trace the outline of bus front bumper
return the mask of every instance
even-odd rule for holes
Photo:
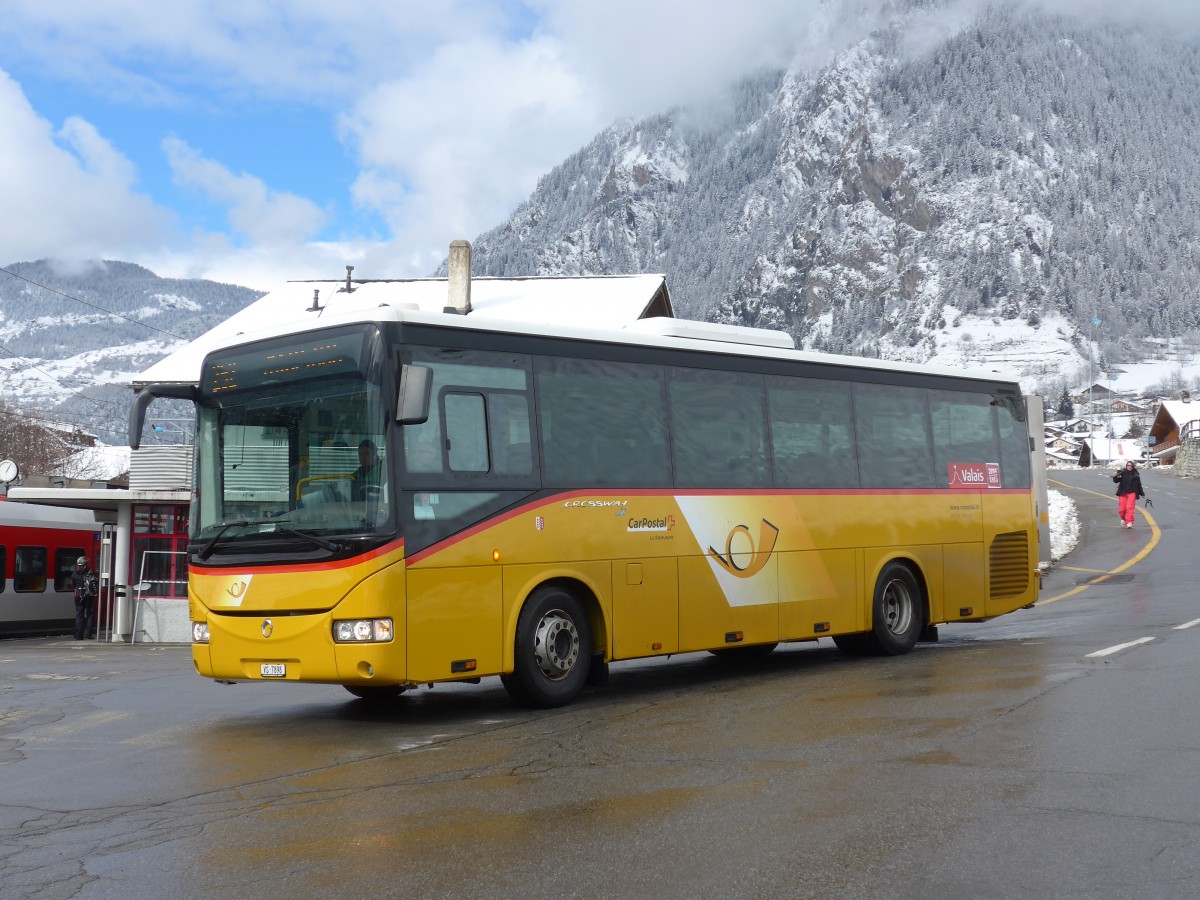
[[[287,681],[343,684],[356,686],[401,684],[406,681],[404,650],[394,633],[390,641],[340,643],[333,641],[333,613],[327,612],[304,615],[222,615],[209,612],[207,619],[209,641],[193,643],[193,662],[199,675],[223,681]]]

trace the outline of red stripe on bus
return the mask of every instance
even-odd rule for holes
[[[407,558],[404,565],[410,566],[485,531],[489,528],[534,510],[556,505],[579,497],[603,498],[705,496],[749,496],[748,491],[740,489],[635,489],[626,491],[577,490],[549,496],[525,504],[502,515],[493,517],[441,541]],[[948,498],[959,498],[972,495],[1030,495],[1033,489],[989,489],[982,487],[977,489],[779,489],[765,489],[753,491],[753,496],[935,496],[940,495]]]

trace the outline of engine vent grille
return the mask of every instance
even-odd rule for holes
[[[990,575],[989,594],[991,599],[1001,599],[1019,595],[1028,589],[1030,578],[1029,545],[1027,531],[996,534],[990,548]]]

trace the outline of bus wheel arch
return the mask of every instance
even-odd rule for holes
[[[501,676],[502,683],[514,701],[521,705],[534,708],[549,708],[565,705],[577,696],[587,681],[597,645],[596,624],[601,621],[598,602],[589,590],[571,581],[562,579],[545,582],[534,589],[523,603],[516,623],[513,670]]]
[[[843,651],[853,655],[902,655],[912,650],[929,622],[929,597],[927,584],[919,566],[911,559],[899,557],[887,561],[879,570],[871,596],[871,629],[865,633],[846,635],[835,637],[835,644]]]

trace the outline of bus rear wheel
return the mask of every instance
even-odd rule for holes
[[[879,654],[892,656],[907,653],[916,645],[924,624],[924,606],[920,588],[911,569],[900,563],[887,564],[878,578],[873,601],[873,628],[870,634],[871,643]]]
[[[901,655],[910,651],[916,645],[925,624],[923,595],[912,569],[901,563],[893,562],[884,567],[878,578],[873,596],[872,619],[872,630],[865,633],[835,636],[834,642],[842,652],[856,656]]]
[[[582,606],[575,596],[560,587],[544,586],[531,594],[519,616],[516,632],[513,672],[501,676],[502,683],[514,701],[520,705],[532,708],[551,708],[567,704],[580,693],[586,681],[591,661],[591,644],[590,627]]]

